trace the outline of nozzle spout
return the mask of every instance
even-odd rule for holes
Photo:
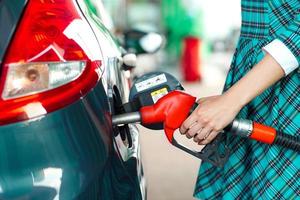
[[[141,122],[141,114],[138,112],[132,112],[130,113],[126,113],[113,116],[112,117],[112,124],[115,125],[119,125],[132,123]]]

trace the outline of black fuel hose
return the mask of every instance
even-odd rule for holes
[[[290,135],[279,131],[278,130],[274,141],[273,144],[279,145],[283,147],[285,147],[289,149],[296,150],[294,151],[300,152],[300,136],[297,137],[297,136]]]

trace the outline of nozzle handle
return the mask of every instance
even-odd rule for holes
[[[219,134],[213,141],[205,146],[201,151],[197,151],[189,149],[189,148],[181,144],[174,138],[173,137],[172,143],[173,145],[182,150],[200,159],[204,162],[208,162],[217,167],[223,167],[224,165],[227,161],[230,154],[230,149],[226,146],[228,145],[224,145],[223,148],[220,148],[223,135]]]

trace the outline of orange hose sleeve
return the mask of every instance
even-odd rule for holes
[[[254,122],[253,123],[253,130],[250,136],[250,138],[264,143],[271,144],[273,143],[276,137],[276,130],[274,128],[267,126]]]

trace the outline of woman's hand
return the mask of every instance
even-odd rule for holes
[[[210,143],[217,135],[219,133],[231,122],[232,122],[242,107],[239,103],[225,94],[222,95],[203,98],[198,101],[199,105],[195,110],[180,127],[180,131],[182,134],[186,134],[186,137],[191,138],[193,137],[195,142],[202,145]]]
[[[202,99],[199,100],[199,105],[196,109],[181,126],[180,132],[190,138],[194,137],[194,141],[200,144],[208,144],[215,138],[217,134],[225,128],[235,117],[242,107],[264,91],[266,89],[275,83],[283,77],[285,76],[284,71],[274,58],[266,52],[265,57],[257,64],[242,78],[223,94],[219,96],[215,96]]]

